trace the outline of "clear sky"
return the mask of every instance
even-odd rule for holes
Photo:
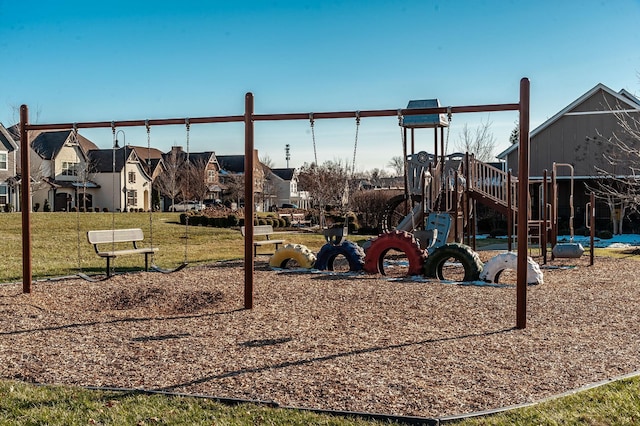
[[[438,98],[443,106],[518,102],[519,80],[526,76],[531,80],[531,124],[533,129],[600,82],[617,91],[624,88],[637,95],[640,91],[640,0],[382,1],[181,0],[43,1],[0,0],[0,46],[4,60],[1,72],[0,121],[7,126],[18,122],[17,106],[28,103],[32,122],[44,123],[190,117],[243,114],[245,92],[255,93],[255,113],[311,112],[403,108],[410,99]],[[308,121],[256,123],[255,136],[261,158],[268,154],[276,167],[285,167],[285,144],[291,144],[291,167],[314,160]],[[369,118],[361,120],[356,169],[384,168],[391,157],[403,154],[397,118]],[[318,160],[349,160],[353,154],[355,119],[317,120],[315,126]],[[191,126],[190,151],[213,150],[220,154],[243,154],[243,125],[229,124]],[[453,117],[448,151],[452,151],[465,122],[472,128],[487,120],[498,141],[497,153],[505,148],[518,115],[514,111],[488,114],[460,114]],[[151,130],[151,145],[166,151],[174,144],[186,146],[185,126],[158,126]],[[111,129],[80,131],[104,149],[112,146]],[[130,144],[147,146],[145,129],[126,127],[124,140]],[[417,148],[432,151],[431,132],[417,131]]]

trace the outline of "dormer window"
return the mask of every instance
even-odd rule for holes
[[[62,175],[65,176],[76,176],[78,175],[77,170],[78,172],[78,163],[70,162],[62,162]]]

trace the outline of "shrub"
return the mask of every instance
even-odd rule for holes
[[[179,217],[180,224],[185,225],[187,220],[187,214],[185,213],[181,213]]]
[[[45,212],[50,212],[51,210],[51,208],[48,199],[44,201],[43,210]]]
[[[495,228],[490,231],[489,234],[490,237],[493,238],[500,236],[506,236],[507,234],[507,230],[504,228]]]
[[[278,219],[279,224],[280,225],[278,226],[283,228],[288,226],[287,222],[285,218],[282,217]]]
[[[35,211],[33,212],[38,212],[38,211],[40,207],[40,203],[35,203],[34,206],[33,210]]]
[[[609,239],[613,238],[613,234],[611,231],[607,230],[602,230],[597,232],[597,237],[601,239]]]
[[[236,215],[232,214],[229,214],[227,217],[227,226],[230,227],[235,227],[239,225],[239,219]]]
[[[266,220],[261,218],[262,219],[258,219],[258,225],[267,225],[267,224]]]
[[[103,212],[109,212],[109,209],[105,207],[103,208]]]

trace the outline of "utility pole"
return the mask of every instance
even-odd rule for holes
[[[286,167],[289,168],[290,152],[290,144],[286,144],[285,147],[285,151],[286,155],[285,160],[286,158]]]

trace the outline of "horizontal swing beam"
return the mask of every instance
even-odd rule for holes
[[[405,109],[364,110],[360,111],[289,113],[265,114],[251,114],[252,121],[274,121],[320,119],[379,117],[423,115],[432,114],[492,112],[505,111],[517,111],[520,107],[519,103],[482,105]],[[89,128],[128,127],[171,125],[184,125],[188,119],[189,124],[201,124],[239,122],[245,122],[245,115],[232,115],[228,116],[218,116],[187,118],[180,118],[136,120],[86,122],[48,124],[25,124],[25,130],[53,130]]]

